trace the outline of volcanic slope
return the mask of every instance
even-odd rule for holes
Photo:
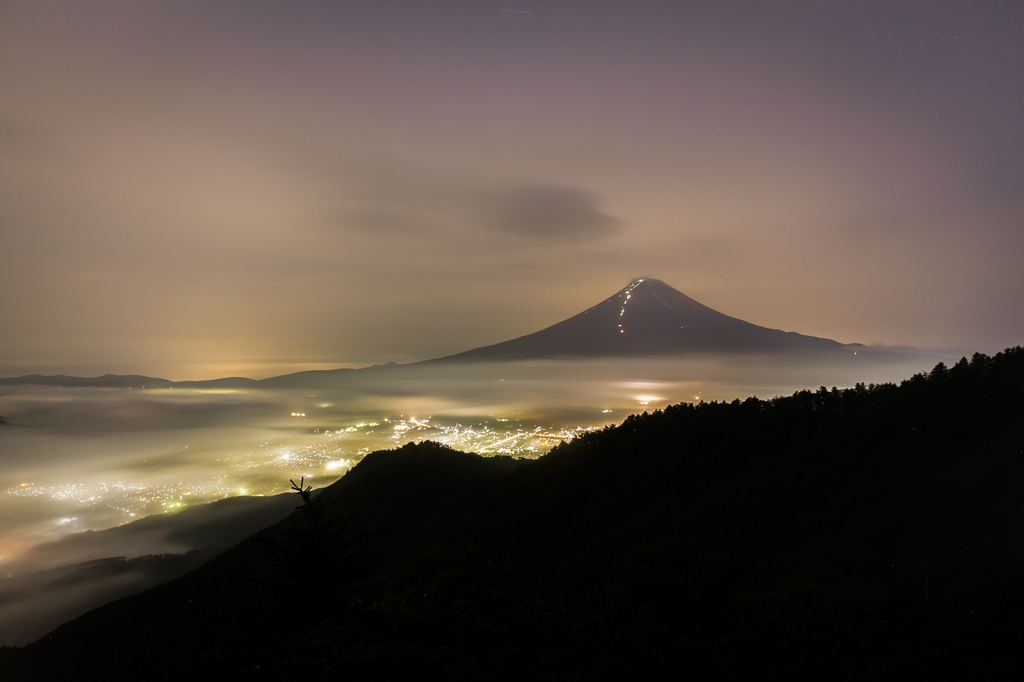
[[[551,358],[640,357],[697,354],[785,354],[791,357],[852,351],[863,348],[861,344],[843,344],[832,340],[762,327],[720,313],[688,297],[659,279],[643,278],[634,281],[614,295],[582,313],[537,332],[522,337],[440,358],[403,365],[391,363],[359,369],[312,370],[258,380],[238,377],[199,381],[174,382],[151,377],[106,375],[94,378],[37,375],[0,379],[0,385],[35,384],[78,387],[83,386],[240,388],[333,385],[341,379],[347,382],[396,376],[396,372],[430,372],[447,364],[477,362],[495,362]]]
[[[639,356],[696,353],[811,353],[837,351],[850,347],[836,341],[758,326],[720,313],[688,297],[662,281],[650,277],[634,281],[614,295],[580,314],[535,333],[493,345],[467,351],[430,362],[515,360],[567,356]]]

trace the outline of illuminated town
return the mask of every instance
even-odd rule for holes
[[[581,434],[599,427],[525,427],[516,419],[491,418],[472,424],[442,424],[430,418],[409,417],[360,423],[338,430],[314,430],[313,441],[301,446],[265,443],[253,451],[227,454],[215,461],[226,465],[222,472],[208,478],[149,485],[119,480],[93,483],[63,482],[51,485],[24,483],[6,490],[8,494],[26,497],[47,497],[89,509],[107,508],[123,515],[123,524],[153,513],[173,513],[192,505],[238,495],[273,495],[289,490],[289,479],[302,477],[317,489],[338,480],[367,454],[376,450],[394,448],[409,442],[434,441],[456,449],[486,456],[504,455],[519,459],[537,458],[561,442],[571,440]],[[58,526],[72,525],[78,518],[65,516],[55,521]]]

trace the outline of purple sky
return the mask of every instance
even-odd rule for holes
[[[851,341],[992,351],[1024,342],[1024,9],[1020,2],[389,2],[31,2],[0,3],[0,377],[28,373],[140,373],[184,380],[239,374],[258,377],[302,369],[414,360],[447,354],[529,333],[579,312],[642,275],[656,276],[712,308],[757,324]]]

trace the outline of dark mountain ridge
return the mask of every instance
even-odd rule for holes
[[[97,609],[22,650],[4,650],[0,667],[46,679],[174,679],[202,667],[206,673],[267,679],[407,679],[410,674],[441,679],[618,679],[688,672],[699,679],[1019,679],[1022,670],[1024,527],[1018,494],[1024,484],[1024,347],[917,375],[901,384],[799,392],[790,397],[674,406],[583,436],[511,471],[475,456],[428,443],[372,454],[301,510],[174,582]]]
[[[176,382],[164,379],[139,375],[121,375],[107,374],[95,377],[80,377],[64,375],[47,375],[33,374],[16,377],[0,378],[0,385],[42,385],[72,387],[102,387],[121,388],[138,387],[161,388],[173,386]]]

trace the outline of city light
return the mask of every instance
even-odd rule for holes
[[[523,426],[519,420],[509,417],[493,417],[470,423],[437,423],[431,418],[410,418],[383,418],[378,421],[365,421],[312,434],[310,441],[303,445],[275,445],[269,441],[259,444],[254,451],[208,453],[207,465],[215,465],[213,475],[189,480],[156,484],[117,480],[94,482],[59,482],[51,484],[21,483],[5,492],[11,495],[26,497],[42,497],[73,504],[75,508],[85,510],[111,509],[123,515],[125,524],[136,517],[154,513],[174,513],[190,506],[238,495],[270,495],[286,492],[288,479],[300,475],[317,480],[316,488],[326,486],[341,477],[372,451],[396,448],[409,442],[433,441],[459,450],[488,456],[505,455],[517,458],[538,458],[563,441],[567,442],[596,427],[569,426],[561,427]],[[67,516],[54,521],[61,526],[78,521],[78,517]]]

